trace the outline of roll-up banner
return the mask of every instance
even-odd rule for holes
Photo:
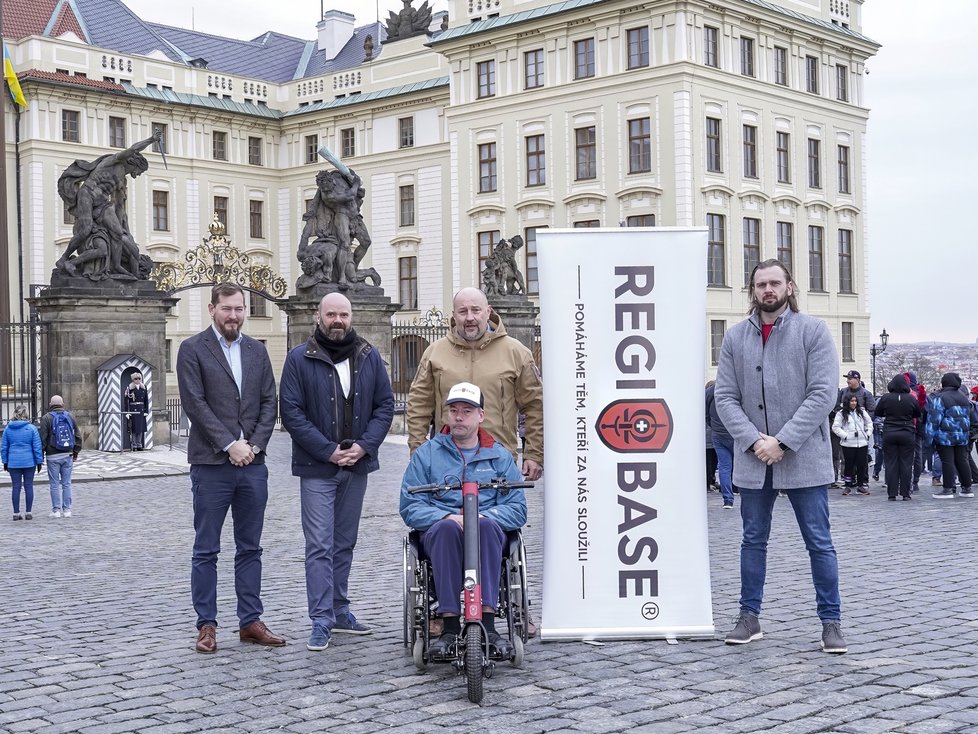
[[[706,228],[623,228],[619,229],[541,229],[537,231],[541,316],[546,470],[542,640],[713,637],[705,484]]]

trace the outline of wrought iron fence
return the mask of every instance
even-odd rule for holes
[[[37,420],[44,412],[44,401],[50,394],[51,355],[48,345],[49,325],[43,323],[18,322],[14,323],[0,323],[0,419],[6,425],[17,406],[22,405],[26,407],[32,421]]]

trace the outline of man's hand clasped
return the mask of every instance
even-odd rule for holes
[[[522,469],[522,473],[525,479],[529,481],[536,481],[542,476],[543,468],[541,464],[533,460],[528,459],[523,461]]]
[[[755,456],[766,464],[771,465],[780,462],[783,458],[785,452],[781,449],[778,439],[762,433],[753,446]]]
[[[229,447],[228,452],[231,463],[235,466],[242,467],[249,465],[255,459],[255,454],[250,444],[244,439],[239,439]]]
[[[329,461],[341,467],[348,467],[352,466],[363,457],[366,453],[362,446],[354,442],[348,449],[341,448],[342,444],[339,444],[330,457]]]

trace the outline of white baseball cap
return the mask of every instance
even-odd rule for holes
[[[463,382],[455,385],[451,388],[445,401],[446,405],[460,402],[469,404],[476,407],[484,408],[484,400],[481,390],[473,384],[467,382]]]

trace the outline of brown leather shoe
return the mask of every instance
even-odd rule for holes
[[[239,637],[242,642],[248,642],[266,646],[282,646],[286,645],[286,640],[282,637],[278,636],[271,632],[261,620],[257,620],[239,630]]]
[[[215,652],[217,648],[216,637],[216,628],[214,625],[206,624],[201,626],[199,630],[195,648],[198,653],[210,654]]]

